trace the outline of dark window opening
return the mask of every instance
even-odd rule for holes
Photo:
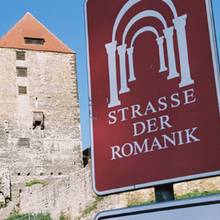
[[[62,175],[61,171],[60,173],[59,171],[58,175]]]
[[[43,112],[39,111],[35,111],[34,113],[33,111],[33,129],[35,129],[38,125],[41,129],[42,131],[44,128],[44,116]]]
[[[30,176],[30,173],[27,173],[27,176]]]
[[[16,51],[16,60],[25,60],[25,52],[23,51]]]
[[[88,164],[91,158],[91,150],[92,149],[88,148],[84,150],[83,153],[83,165],[85,168]]]
[[[20,174],[22,173],[17,173],[18,176],[22,175]]]
[[[40,175],[41,176],[45,175],[41,172]]]
[[[30,147],[30,139],[28,138],[19,138],[18,141],[18,146],[21,147]]]
[[[35,38],[25,37],[24,39],[26,44],[30,44],[43,45],[45,41],[43,38]]]
[[[19,95],[22,95],[27,94],[27,87],[25,86],[18,86],[18,91]]]
[[[27,77],[27,68],[25,67],[16,67],[16,72],[18,77]]]
[[[50,175],[53,175],[53,172],[51,172]]]

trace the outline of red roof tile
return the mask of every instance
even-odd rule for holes
[[[0,47],[9,48],[25,49],[41,51],[61,52],[64,53],[75,53],[69,48],[61,41],[54,35],[42,24],[34,17],[28,12],[22,17],[20,21],[17,22],[14,27],[7,32],[0,40]],[[24,38],[37,38],[44,39],[45,41],[43,45],[30,44],[26,44]]]

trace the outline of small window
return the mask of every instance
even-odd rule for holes
[[[23,51],[16,51],[16,60],[25,60],[25,52]]]
[[[39,111],[34,111],[33,114],[33,129],[34,129],[38,126],[42,129],[40,130],[44,130],[44,116],[43,112]]]
[[[27,87],[25,86],[18,86],[18,91],[19,95],[22,95],[27,94]]]
[[[24,40],[26,44],[30,44],[43,45],[45,41],[43,38],[33,38],[25,37]]]
[[[25,67],[16,67],[17,76],[20,77],[27,77],[27,68]]]
[[[30,147],[30,139],[28,138],[19,138],[18,141],[18,143],[17,143],[19,147]]]

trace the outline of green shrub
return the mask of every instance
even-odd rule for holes
[[[37,184],[45,185],[46,184],[45,181],[41,180],[34,179],[32,180],[31,180],[25,183],[26,188],[27,187],[30,187]]]
[[[66,220],[66,219],[63,213],[61,213],[59,220]]]
[[[51,219],[50,214],[13,214],[8,218],[4,220],[52,220],[52,217]]]
[[[92,202],[87,206],[86,207],[83,211],[82,215],[81,216],[81,217],[85,217],[86,216],[90,213],[97,208],[98,203],[100,202],[105,198],[103,197],[98,196],[94,199],[96,200]]]
[[[155,201],[151,200],[148,200],[150,201],[141,202],[143,201],[129,201],[127,207],[139,206],[144,205],[149,205],[153,203]]]
[[[175,199],[178,200],[183,199],[187,199],[197,197],[206,196],[216,194],[220,194],[220,190],[208,191],[206,191],[200,192],[196,190],[197,191],[193,191],[180,196],[175,195]],[[128,207],[136,206],[147,205],[151,204],[155,201],[151,200],[142,202],[135,198],[131,198],[128,202]]]
[[[5,207],[5,203],[1,202],[0,203],[0,209]]]
[[[207,191],[200,192],[196,190],[179,196],[175,195],[175,199],[179,200],[180,199],[184,199],[196,197],[206,196],[220,193],[220,190],[208,191]]]

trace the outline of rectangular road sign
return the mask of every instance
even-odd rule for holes
[[[141,206],[132,208],[113,210],[100,213],[95,217],[95,220],[135,220],[188,220],[192,219],[205,220],[219,220],[220,214],[220,197],[219,195],[213,196],[201,198],[184,200],[180,201],[174,201],[165,203],[153,204],[155,205]]]
[[[93,174],[93,185],[96,193],[102,195],[141,188],[220,174],[220,137],[219,108],[220,99],[218,62],[212,21],[211,0],[195,0],[191,1],[173,0],[87,0],[85,5],[87,29],[90,92],[91,106],[91,119]]]

